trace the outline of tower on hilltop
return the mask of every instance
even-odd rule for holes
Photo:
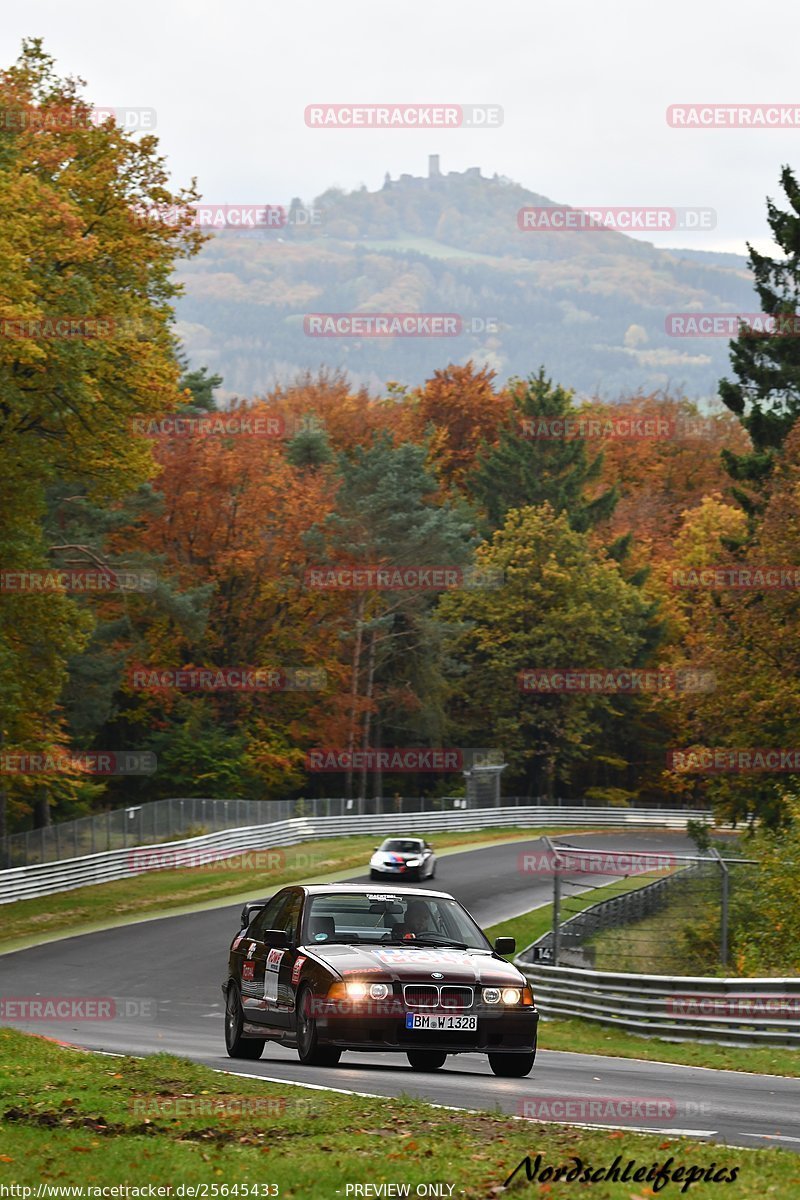
[[[440,165],[440,157],[437,153],[436,155],[429,155],[429,170],[428,175],[429,179],[438,178],[441,176]]]

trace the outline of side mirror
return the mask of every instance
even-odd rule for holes
[[[500,955],[506,955],[513,954],[516,949],[516,941],[514,937],[502,936],[496,939],[494,945],[494,952]]]
[[[273,948],[284,948],[288,946],[288,938],[285,930],[269,929],[264,932],[263,937],[264,944],[268,947]]]
[[[378,851],[380,847],[379,846],[375,846],[374,848],[373,846],[373,853]]]

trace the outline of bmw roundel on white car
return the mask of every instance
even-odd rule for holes
[[[259,1059],[267,1040],[295,1048],[303,1064],[334,1067],[343,1051],[404,1052],[413,1070],[432,1071],[442,1067],[450,1054],[483,1053],[496,1076],[523,1077],[531,1071],[535,1059],[538,1016],[531,988],[525,976],[502,956],[514,953],[514,938],[498,938],[493,946],[464,907],[448,893],[392,886],[339,884],[333,885],[290,885],[269,899],[245,903],[240,930],[231,945],[227,973],[222,985],[226,1000],[225,1041],[229,1057]]]
[[[387,838],[374,852],[370,861],[370,880],[377,880],[383,878],[401,878],[405,880],[433,879],[435,875],[436,855],[428,842],[420,838],[395,838]]]

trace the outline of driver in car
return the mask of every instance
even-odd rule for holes
[[[426,932],[435,932],[432,922],[432,918],[429,906],[420,900],[414,900],[409,903],[406,911],[403,929],[403,936],[414,938]]]

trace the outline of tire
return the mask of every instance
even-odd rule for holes
[[[296,1009],[296,1036],[298,1057],[303,1065],[322,1066],[335,1066],[341,1057],[341,1050],[335,1047],[320,1045],[317,1032],[315,1019],[312,1012],[312,992],[308,986],[304,985],[299,993]]]
[[[489,1062],[492,1072],[497,1076],[519,1078],[527,1076],[533,1068],[535,1057],[535,1051],[528,1053],[488,1054]]]
[[[370,881],[376,881],[380,879],[380,873],[374,869],[370,869]]]
[[[421,1050],[407,1050],[407,1057],[412,1069],[419,1071],[430,1072],[437,1070],[443,1066],[448,1055],[444,1052]]]
[[[432,864],[429,877],[432,881],[435,877],[436,864],[434,859]]]
[[[228,988],[226,999],[225,1024],[225,1043],[228,1056],[234,1058],[253,1060],[259,1059],[263,1051],[266,1039],[246,1038],[242,1035],[243,1023],[243,1013],[239,991],[232,982]]]

